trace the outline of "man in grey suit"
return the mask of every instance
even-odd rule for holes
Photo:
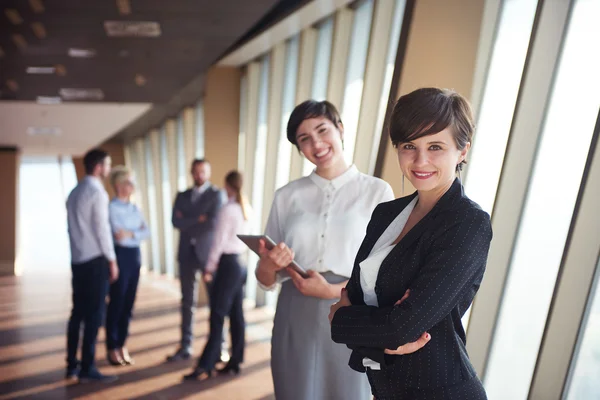
[[[197,159],[192,162],[191,171],[194,182],[194,187],[178,194],[173,208],[172,221],[173,226],[180,231],[180,238],[178,254],[180,280],[182,293],[181,314],[182,318],[181,327],[181,341],[179,349],[172,355],[167,358],[168,361],[177,361],[191,358],[193,338],[193,318],[197,302],[198,284],[198,272],[203,273],[212,244],[216,227],[218,213],[224,202],[224,197],[219,189],[210,183],[211,167],[207,160]]]

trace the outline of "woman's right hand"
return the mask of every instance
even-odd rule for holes
[[[288,247],[284,242],[280,243],[271,250],[267,250],[265,241],[261,239],[259,242],[259,253],[260,257],[259,268],[269,271],[274,273],[289,266],[292,262],[295,255],[293,250]]]

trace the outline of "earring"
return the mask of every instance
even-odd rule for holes
[[[456,170],[457,168],[458,177],[461,182],[462,182],[461,174],[462,168],[462,164],[458,164]]]
[[[402,191],[401,196],[404,196],[405,192],[405,176],[403,173],[402,178],[402,184],[401,189]]]

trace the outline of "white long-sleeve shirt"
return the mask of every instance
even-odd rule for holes
[[[315,173],[291,182],[277,191],[274,198],[265,233],[277,243],[283,242],[295,251],[295,259],[301,267],[322,273],[329,271],[344,277],[350,277],[357,252],[364,237],[368,223],[375,208],[379,203],[394,200],[393,191],[388,183],[382,180],[362,173],[353,165],[340,176],[332,180],[326,180]],[[287,272],[281,270],[276,278],[280,282],[289,279]],[[275,285],[263,289],[273,289]]]
[[[101,182],[98,178],[88,175],[71,192],[67,200],[67,214],[72,264],[79,264],[84,263],[100,256],[104,256],[110,261],[115,260],[115,253],[109,219],[109,197]]]
[[[247,223],[244,218],[243,212],[241,206],[236,202],[230,199],[230,202],[221,208],[218,215],[216,231],[206,267],[206,271],[212,273],[217,269],[220,258],[222,254],[241,254],[246,250],[246,246],[236,235],[247,233]]]

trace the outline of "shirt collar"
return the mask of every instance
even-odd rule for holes
[[[105,189],[104,188],[104,186],[102,182],[98,177],[91,175],[86,175],[84,179],[87,182],[99,188]]]
[[[353,164],[343,173],[339,176],[331,180],[328,180],[318,175],[315,170],[308,176],[320,189],[325,190],[330,183],[336,191],[359,175],[360,172],[358,171],[357,167]]]
[[[198,187],[194,186],[193,190],[199,194],[201,194],[205,192],[208,188],[211,185],[209,181],[206,181],[202,186]]]

